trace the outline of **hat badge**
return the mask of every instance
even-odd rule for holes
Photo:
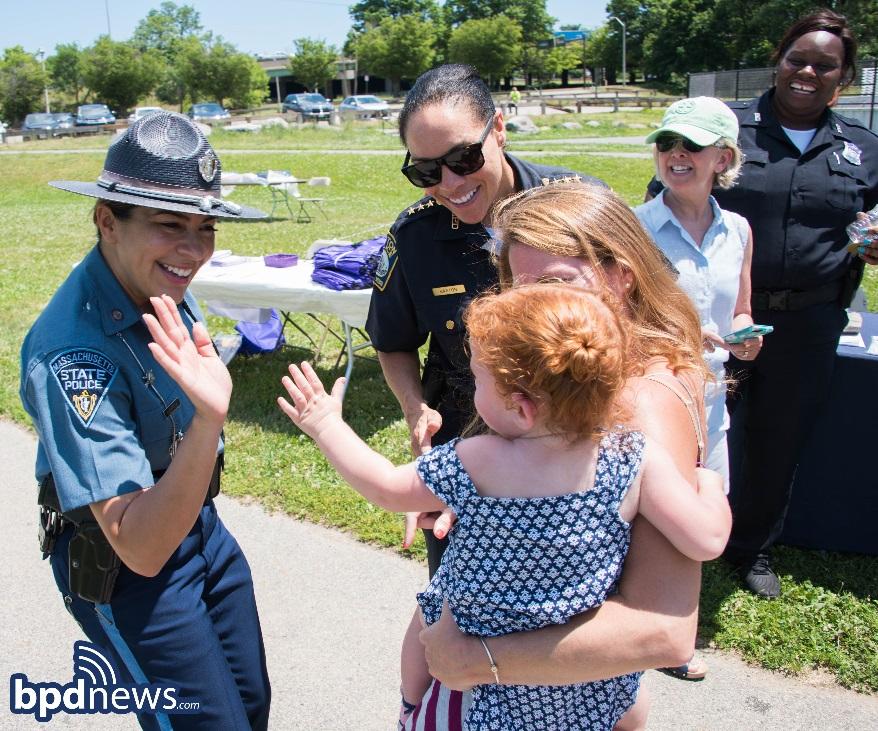
[[[198,160],[198,170],[200,175],[205,182],[210,183],[214,180],[218,167],[218,160],[215,154],[210,150]]]

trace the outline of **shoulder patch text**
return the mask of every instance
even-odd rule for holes
[[[50,369],[68,404],[84,426],[88,426],[93,418],[117,372],[117,366],[99,351],[84,348],[67,350],[56,356],[50,363]]]

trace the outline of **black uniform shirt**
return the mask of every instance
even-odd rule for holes
[[[470,411],[473,388],[465,342],[462,314],[471,298],[495,285],[499,279],[490,252],[486,247],[489,236],[483,224],[465,224],[431,197],[427,197],[402,212],[391,228],[375,280],[366,329],[375,348],[383,352],[415,351],[431,337],[427,366],[424,375],[426,402],[445,416],[448,411]],[[505,155],[514,172],[516,190],[583,180],[603,185],[602,181],[561,168],[538,165]],[[431,377],[435,377],[435,387],[431,387]]]
[[[827,110],[804,154],[791,142],[775,117],[771,103],[774,91],[770,90],[754,101],[729,103],[740,124],[739,143],[745,157],[741,177],[731,190],[713,190],[721,207],[742,214],[752,226],[754,247],[751,275],[753,288],[771,290],[785,289],[808,290],[845,277],[854,259],[845,250],[847,239],[843,228],[855,218],[856,212],[871,209],[878,201],[878,137],[859,122]]]

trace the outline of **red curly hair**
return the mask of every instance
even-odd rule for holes
[[[488,293],[473,300],[463,315],[470,341],[478,346],[479,361],[493,376],[499,393],[508,399],[515,393],[526,394],[545,410],[547,428],[555,433],[568,435],[572,440],[598,436],[601,431],[615,426],[623,417],[617,405],[626,380],[627,336],[609,295],[556,284],[527,284],[497,293]]]

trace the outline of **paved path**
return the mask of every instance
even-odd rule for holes
[[[279,731],[390,731],[398,705],[397,651],[403,631],[414,605],[414,593],[425,583],[425,568],[417,563],[355,541],[341,533],[279,515],[267,515],[261,507],[219,497],[220,512],[244,548],[252,566],[265,637],[274,697],[270,728]],[[0,420],[0,491],[4,512],[3,560],[0,564],[0,612],[0,687],[10,688],[7,680],[13,672],[25,673],[32,682],[68,683],[72,674],[72,644],[82,636],[64,609],[53,583],[49,566],[39,560],[36,544],[35,488],[31,477],[36,443],[31,433]],[[711,674],[702,683],[684,683],[651,671],[644,680],[654,696],[649,728],[656,731],[707,729],[718,731],[749,729],[786,731],[841,728],[878,729],[878,697],[860,695],[834,687],[810,684],[751,667],[728,655],[708,651]],[[0,730],[54,728],[105,731],[138,728],[129,716],[55,716],[50,727],[11,713],[7,696],[0,707]]]

